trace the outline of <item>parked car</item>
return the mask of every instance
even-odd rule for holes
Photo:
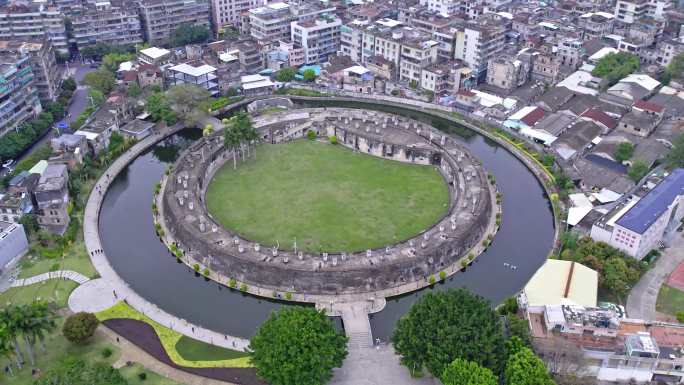
[[[12,159],[7,159],[2,165],[3,168],[9,168],[14,165],[15,161]]]

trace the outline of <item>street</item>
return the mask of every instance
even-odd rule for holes
[[[65,70],[64,78],[72,77],[76,80],[78,87],[74,94],[71,102],[67,109],[67,116],[64,120],[68,125],[75,120],[81,112],[83,112],[87,106],[88,98],[88,87],[80,84],[86,74],[96,70],[88,65],[83,65],[79,63],[78,65],[69,65],[68,75]],[[17,160],[16,158],[17,163],[30,155],[34,151],[50,141],[56,134],[55,130],[49,130],[46,135],[45,135],[36,142],[22,155]]]

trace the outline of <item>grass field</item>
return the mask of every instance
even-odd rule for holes
[[[175,345],[175,348],[179,355],[185,359],[191,361],[205,361],[228,360],[238,358],[249,357],[248,353],[239,351],[226,349],[184,336],[182,336]]]
[[[663,284],[658,295],[656,306],[656,310],[659,312],[675,316],[677,312],[684,311],[684,292],[678,289],[669,286],[665,284]]]
[[[69,295],[79,284],[68,280],[53,279],[27,286],[11,288],[0,294],[0,308],[9,303],[16,304],[28,304],[37,299],[46,300],[54,304],[59,308],[66,307]]]
[[[269,246],[278,243],[282,249],[292,249],[296,237],[298,248],[312,252],[323,251],[356,251],[380,247],[409,238],[428,228],[447,212],[448,204],[448,189],[442,177],[433,167],[407,164],[353,152],[343,147],[305,140],[301,140],[285,144],[258,146],[256,159],[251,158],[234,169],[231,160],[218,172],[208,188],[206,199],[209,211],[225,227],[236,231],[246,238]]]

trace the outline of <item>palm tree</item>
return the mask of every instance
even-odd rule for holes
[[[46,350],[44,342],[45,334],[52,331],[56,328],[56,324],[54,320],[54,313],[46,301],[34,301],[29,307],[31,326],[29,340],[34,345],[36,341],[40,342],[41,349],[44,353]]]
[[[234,169],[236,169],[237,160],[236,159],[237,148],[240,143],[240,133],[236,130],[234,126],[230,125],[225,127],[224,132],[224,145],[228,150],[228,148],[232,150],[233,156]]]
[[[4,356],[8,359],[9,363],[8,367],[10,375],[13,376],[12,361],[15,355],[14,351],[11,345],[11,339],[9,334],[9,330],[8,326],[3,323],[0,323],[0,356]]]
[[[18,343],[18,338],[21,333],[21,324],[23,316],[19,306],[13,305],[9,305],[0,312],[0,319],[6,328],[6,339],[9,340],[14,349],[14,356],[18,369],[21,370],[23,365],[24,359]]]

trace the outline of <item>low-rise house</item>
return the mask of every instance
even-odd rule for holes
[[[29,192],[18,190],[8,190],[0,199],[0,220],[3,222],[18,223],[22,216],[29,213],[33,210],[33,206]]]
[[[241,77],[241,86],[244,94],[249,96],[258,95],[268,94],[272,93],[275,86],[271,79],[262,75],[255,74],[257,75],[249,75]]]
[[[525,128],[531,128],[545,116],[545,112],[541,108],[534,106],[527,106],[522,108],[510,116],[508,118],[504,123],[506,127],[519,130]]]
[[[544,110],[548,112],[553,112],[557,111],[564,105],[570,101],[575,95],[572,91],[567,88],[562,86],[552,88],[540,97],[536,104]]]
[[[621,131],[643,137],[647,137],[654,131],[658,124],[662,121],[664,109],[663,107],[653,103],[637,100],[634,104],[631,111],[623,116],[618,126]]]
[[[53,233],[63,235],[70,222],[69,211],[68,171],[66,165],[62,164],[49,164],[41,176],[38,184],[34,193],[37,204],[37,216],[38,224],[44,229]]]
[[[51,146],[54,155],[58,155],[61,160],[65,160],[70,164],[70,168],[72,168],[77,164],[82,164],[89,150],[86,137],[82,135],[70,134],[63,134],[58,137],[51,140]],[[73,160],[75,164],[71,165],[69,160]]]
[[[97,155],[102,151],[107,149],[109,145],[109,139],[111,136],[112,132],[119,130],[119,120],[117,114],[116,109],[110,109],[111,105],[105,104],[87,121],[81,129],[75,132],[75,135],[80,135],[85,137],[93,154]]]
[[[603,133],[605,134],[616,128],[617,124],[618,124],[617,120],[606,113],[598,107],[593,107],[583,112],[579,117],[582,120],[589,121],[593,122],[603,129]]]
[[[657,88],[662,84],[660,82],[645,74],[631,74],[621,80],[607,90],[608,101],[622,102],[629,106],[636,101],[641,99],[645,99],[656,92]]]
[[[138,67],[137,72],[137,81],[141,88],[145,88],[151,86],[157,86],[161,88],[163,87],[163,75],[161,70],[156,66],[149,64],[145,63],[141,63]]]
[[[161,67],[166,66],[170,64],[172,60],[172,54],[169,50],[162,48],[155,47],[151,47],[141,50],[138,54],[138,62],[141,64],[146,64],[151,65],[157,67]]]
[[[134,119],[120,128],[120,131],[125,137],[137,140],[140,140],[150,135],[155,125],[155,123],[142,120],[138,119]]]
[[[219,92],[219,86],[216,74],[217,69],[215,67],[205,64],[195,66],[187,63],[183,63],[178,65],[168,68],[168,76],[167,80],[169,85],[191,84],[207,90],[212,96],[216,96]]]
[[[653,249],[657,249],[665,234],[679,227],[684,216],[684,169],[676,169],[656,183],[648,181],[636,192],[627,196],[616,206],[597,221],[592,228],[591,236],[594,240],[604,242],[623,251],[634,258],[641,259]]]
[[[579,120],[574,124],[563,132],[553,144],[553,148],[563,160],[570,160],[576,158],[580,155],[594,143],[598,141],[603,129],[593,122]]]
[[[0,222],[0,271],[12,261],[24,255],[29,250],[28,240],[24,229],[22,225],[18,223]]]

